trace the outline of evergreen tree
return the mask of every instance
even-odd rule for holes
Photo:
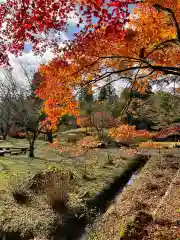
[[[101,101],[108,101],[110,103],[114,103],[118,98],[117,93],[116,95],[116,90],[112,85],[111,83],[108,84],[103,86],[100,91],[99,93],[98,100]]]
[[[107,99],[109,103],[113,103],[118,100],[118,96],[117,96],[115,87],[111,84],[108,84],[107,87]]]
[[[93,94],[91,93],[89,93],[89,89],[87,87],[83,87],[82,89],[81,87],[81,91],[79,97],[80,109],[84,111],[85,111],[86,115],[87,115],[91,114],[92,110],[92,106],[94,99]]]
[[[80,89],[82,90],[81,91],[79,97],[79,101],[84,101],[88,103],[92,103],[94,99],[93,96],[93,94],[89,93],[88,88],[84,87]]]
[[[107,100],[107,91],[106,86],[103,86],[100,90],[98,98],[99,101],[103,101]]]

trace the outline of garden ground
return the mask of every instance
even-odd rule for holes
[[[129,155],[125,157],[121,157],[118,149],[105,150],[103,149],[90,149],[84,156],[73,158],[63,157],[57,154],[57,150],[48,145],[45,141],[38,140],[36,144],[36,158],[31,159],[26,156],[2,156],[0,159],[0,165],[1,169],[0,174],[0,192],[1,196],[0,213],[1,218],[2,232],[11,232],[20,234],[26,238],[23,239],[28,239],[33,236],[35,236],[47,238],[54,230],[59,225],[63,225],[62,220],[63,222],[67,215],[72,215],[81,208],[83,208],[83,214],[86,214],[85,210],[86,202],[91,201],[99,194],[126,170],[129,164],[134,161],[134,158]],[[56,173],[64,174],[68,176],[68,182],[67,189],[64,188],[65,182],[62,182],[63,185],[58,185],[58,189],[56,189],[60,195],[66,195],[67,191],[69,191],[66,206],[68,209],[66,213],[60,211],[60,213],[54,210],[49,201],[47,192],[39,192],[38,189],[32,190],[32,186],[38,175],[43,172]],[[23,140],[13,140],[12,143],[4,142],[1,143],[1,147],[11,147],[11,144],[25,146],[27,143]],[[41,187],[42,181],[40,178],[37,188]],[[59,189],[65,189],[63,193]],[[21,199],[17,199],[19,195]]]
[[[100,219],[95,226],[97,230],[95,236],[91,233],[87,239],[104,239],[115,240],[120,238],[125,239],[133,239],[128,237],[126,229],[134,229],[134,221],[143,216],[149,216],[148,224],[143,225],[142,229],[135,229],[137,234],[148,233],[145,239],[155,239],[159,240],[170,239],[178,240],[178,228],[175,223],[178,219],[180,198],[179,191],[180,182],[178,170],[180,166],[179,149],[164,150],[154,149],[141,149],[141,154],[146,156],[154,155],[145,165],[134,181],[132,185],[126,187],[121,194],[120,190],[136,168],[132,163],[144,162],[139,156],[134,149],[121,148],[101,149],[89,149],[86,153],[76,157],[67,157],[61,155],[58,151],[43,140],[37,140],[35,154],[37,158],[31,159],[25,156],[10,156],[0,157],[0,192],[1,198],[0,211],[2,231],[6,233],[7,239],[31,239],[36,236],[39,239],[50,239],[50,236],[56,239],[78,239],[88,223],[92,224],[95,218],[98,218],[98,209],[101,215]],[[44,176],[55,174],[55,183],[49,187],[55,189],[55,192],[44,186]],[[1,147],[13,144],[21,146],[27,146],[27,142],[24,140],[11,139],[11,142],[1,142]],[[66,139],[61,136],[61,143],[64,147],[68,144]],[[113,205],[109,208],[111,202],[118,192],[120,192]],[[151,221],[154,210],[156,213],[156,221]],[[54,205],[51,200],[58,201],[58,210]],[[76,225],[77,220],[82,219],[84,224]],[[59,179],[58,174],[65,176],[64,179]],[[97,209],[93,209],[92,205],[96,205]],[[82,228],[79,234],[77,228]],[[135,239],[142,239],[135,235]],[[71,234],[69,229],[71,225]],[[78,130],[78,134],[82,131]],[[103,214],[107,209],[107,213]]]

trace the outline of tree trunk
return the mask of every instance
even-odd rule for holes
[[[34,142],[32,142],[30,143],[29,152],[29,156],[30,158],[34,158]]]
[[[3,140],[7,140],[8,135],[10,130],[10,125],[7,125],[5,129],[3,131]]]
[[[47,134],[47,141],[51,143],[53,143],[53,140],[52,131],[48,131]]]
[[[7,140],[7,134],[3,134],[3,140]]]

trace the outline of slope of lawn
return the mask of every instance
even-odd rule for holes
[[[68,175],[71,178],[68,178],[70,189],[65,189],[62,181],[57,190],[61,189],[61,197],[65,195],[69,190],[67,202],[68,213],[77,209],[85,206],[86,201],[93,198],[105,188],[113,182],[115,178],[119,177],[127,167],[131,160],[136,161],[129,155],[126,157],[121,157],[121,151],[117,149],[106,150],[100,149],[89,150],[83,157],[69,158],[58,155],[56,150],[52,148],[44,141],[38,140],[36,144],[36,149],[35,153],[37,157],[33,159],[30,159],[26,156],[10,156],[0,157],[0,217],[1,224],[3,232],[13,232],[20,233],[28,238],[36,236],[46,239],[56,226],[64,224],[62,222],[66,213],[62,212],[60,213],[54,210],[51,204],[47,198],[47,192],[33,192],[28,186],[32,185],[33,180],[39,173],[46,172],[56,172]],[[22,146],[27,146],[27,142],[24,140],[13,140],[11,144]],[[20,202],[14,196],[20,196],[26,199]],[[10,143],[2,143],[8,145]]]

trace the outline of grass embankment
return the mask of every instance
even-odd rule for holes
[[[12,156],[0,157],[0,164],[1,168],[0,175],[0,216],[1,230],[4,232],[15,232],[24,236],[28,239],[33,236],[38,236],[38,238],[47,239],[57,226],[64,224],[64,219],[71,214],[75,214],[77,209],[85,207],[87,201],[94,198],[100,193],[118,177],[120,176],[127,167],[132,158],[122,158],[120,152],[114,148],[109,152],[102,149],[90,150],[83,158],[77,159],[64,158],[57,155],[56,151],[48,147],[44,141],[37,140],[36,151],[37,158],[31,159],[25,156]],[[27,144],[23,140],[19,140],[18,145]],[[57,203],[63,207],[57,210]],[[60,178],[65,175],[65,180]],[[13,234],[11,239],[16,239]]]
[[[154,156],[149,160],[132,185],[126,187],[123,192],[116,200],[115,202],[104,215],[95,225],[93,233],[89,234],[89,239],[104,240],[108,239],[111,240],[122,239],[126,240],[139,239],[144,239],[163,240],[167,239],[171,240],[175,240],[179,239],[180,235],[178,223],[179,217],[178,210],[180,207],[180,176],[179,172],[180,164],[180,157]]]

